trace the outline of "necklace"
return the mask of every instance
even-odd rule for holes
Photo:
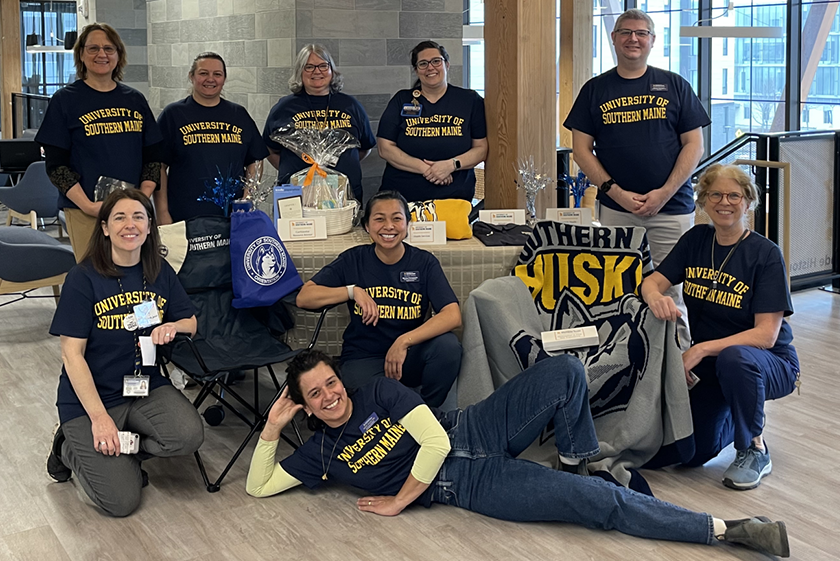
[[[716,271],[712,283],[711,287],[714,291],[717,289],[718,281],[717,281],[723,268],[728,262],[740,244],[747,235],[749,230],[745,229],[735,245],[730,250],[726,257],[720,266]],[[711,260],[712,270],[715,270],[715,260],[714,256],[716,239],[716,235],[713,232],[711,248]]]
[[[330,455],[329,461],[324,466],[324,455],[323,457],[326,427],[324,427],[322,435],[322,440],[320,454],[321,452],[321,457],[322,467],[323,471],[322,480],[326,481],[328,479],[327,474],[333,458],[336,447],[342,436],[349,422],[349,418],[345,423],[338,437],[335,442]]]

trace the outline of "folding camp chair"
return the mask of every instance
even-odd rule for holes
[[[230,220],[217,217],[199,217],[187,221],[186,232],[189,243],[189,250],[178,275],[196,309],[198,328],[194,338],[181,334],[161,352],[164,363],[172,363],[201,385],[193,404],[198,408],[211,396],[223,407],[244,422],[251,429],[217,479],[211,483],[199,451],[194,454],[208,492],[218,492],[221,483],[255,434],[264,426],[270,408],[287,385],[278,381],[272,365],[290,360],[304,349],[293,350],[272,333],[273,323],[259,320],[251,309],[234,309],[231,304],[233,297],[229,248]],[[236,370],[253,372],[253,402],[231,387],[227,374]],[[261,408],[259,390],[259,369],[267,371],[276,391],[269,404]],[[260,315],[276,322],[285,313],[284,302],[279,302],[266,314],[264,309]],[[325,314],[323,310],[307,348],[314,347]],[[303,443],[297,425],[293,420],[292,426],[299,443]],[[280,436],[295,449],[298,445],[285,435]]]

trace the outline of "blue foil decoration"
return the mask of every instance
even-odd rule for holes
[[[580,208],[584,194],[591,185],[591,183],[583,172],[579,171],[576,177],[565,175],[563,177],[564,182],[569,186],[569,190],[574,198],[574,208]]]
[[[211,180],[205,180],[205,192],[196,200],[200,202],[205,201],[214,203],[222,209],[225,217],[230,216],[233,201],[237,199],[243,188],[243,182],[241,178],[237,176],[233,176],[229,168],[228,175],[223,175],[217,166],[217,176]]]

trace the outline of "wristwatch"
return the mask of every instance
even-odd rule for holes
[[[609,180],[601,184],[598,189],[600,193],[607,193],[616,182],[612,179],[609,179]]]
[[[459,160],[457,158],[453,158],[452,160],[454,164],[456,170],[460,169],[461,168],[461,164]]]

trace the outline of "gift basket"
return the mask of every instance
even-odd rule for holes
[[[341,154],[347,150],[360,147],[359,141],[349,133],[341,129],[296,129],[292,123],[275,129],[271,135],[271,139],[292,151],[304,160],[309,166],[291,176],[289,183],[303,187],[303,217],[323,216],[326,218],[327,234],[332,235],[344,233],[350,230],[358,209],[358,203],[352,197],[352,190],[347,176],[333,169]]]

